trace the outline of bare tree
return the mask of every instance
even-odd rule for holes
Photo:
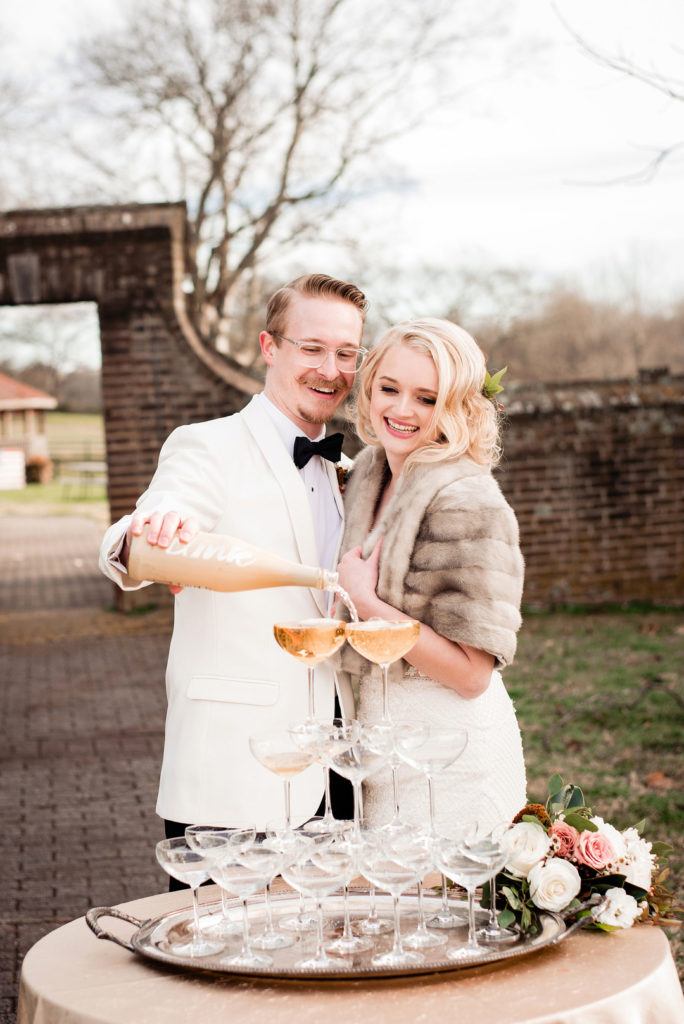
[[[444,82],[453,90],[455,61],[503,27],[497,0],[381,0],[372,4],[356,0],[148,0],[131,6],[123,28],[84,40],[80,47],[81,87],[105,116],[109,146],[94,148],[76,137],[75,143],[116,195],[134,167],[147,179],[145,196],[187,197],[189,217],[186,251],[188,311],[194,327],[207,344],[227,351],[231,319],[254,283],[244,286],[254,269],[285,244],[318,238],[334,214],[364,189],[386,187],[393,173],[381,156],[386,145],[419,121],[431,104],[445,100]]]
[[[684,102],[684,78],[639,60],[622,51],[612,52],[594,45],[584,36],[575,30],[572,26],[560,13],[554,3],[556,14],[566,29],[587,56],[600,65],[609,68],[656,90],[671,100]],[[652,179],[662,164],[675,153],[684,149],[684,140],[680,139],[670,144],[660,147],[650,159],[634,173],[619,177],[616,181],[646,182]],[[681,61],[684,54],[684,40],[678,44],[674,39],[668,39],[672,52],[677,60]]]

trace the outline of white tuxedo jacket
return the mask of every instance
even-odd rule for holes
[[[180,822],[225,825],[251,822],[259,828],[283,816],[283,782],[255,760],[248,743],[250,734],[283,727],[303,720],[307,713],[306,668],[282,650],[273,637],[273,624],[280,620],[296,620],[327,615],[328,593],[294,586],[229,594],[189,588],[176,597],[174,626],[166,674],[168,708],[157,812],[162,817]],[[135,507],[141,512],[172,511],[199,519],[201,529],[234,536],[291,560],[314,566],[319,564],[310,505],[302,480],[275,428],[259,401],[253,400],[240,414],[175,429],[162,448],[155,476]],[[316,764],[292,780],[292,823],[297,826],[315,813],[323,793],[322,769]],[[108,529],[101,548],[100,568],[124,590],[146,585],[120,572],[108,561],[129,525],[129,515]],[[325,662],[315,668],[316,717],[333,717],[334,673]],[[350,688],[339,693],[343,715],[353,717],[354,705]],[[325,463],[340,512],[342,505],[334,466]]]

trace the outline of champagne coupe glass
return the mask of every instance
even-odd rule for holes
[[[360,725],[357,739],[344,749],[331,753],[323,752],[324,760],[341,775],[352,783],[354,795],[354,843],[361,844],[361,807],[362,803],[361,788],[362,781],[386,764],[392,752],[392,740],[390,731],[381,725]]]
[[[185,837],[188,844],[194,850],[217,850],[220,844],[226,841],[231,848],[247,848],[254,843],[256,835],[256,828],[253,824],[240,827],[231,827],[204,825],[191,825],[185,828]],[[224,889],[221,889],[222,911],[220,922],[205,930],[205,934],[220,938],[227,938],[240,933],[242,929],[240,923],[231,919],[227,895]]]
[[[486,924],[475,932],[477,939],[488,944],[512,944],[520,941],[520,934],[515,929],[500,926],[496,908],[496,879],[506,862],[507,856],[506,837],[513,824],[509,820],[497,825],[480,839],[476,839],[474,843],[475,852],[490,863],[490,874],[487,881],[489,896],[489,915]]]
[[[414,620],[389,621],[378,618],[372,618],[366,621],[346,624],[346,638],[354,649],[366,659],[380,666],[382,674],[383,710],[382,723],[390,724],[388,672],[390,664],[402,658],[416,643],[420,629],[420,623]]]
[[[242,946],[240,954],[221,960],[225,966],[255,967],[270,967],[273,963],[272,958],[264,953],[255,953],[251,946],[247,898],[265,887],[278,873],[281,862],[281,856],[278,851],[264,844],[255,844],[247,849],[241,850],[230,850],[227,858],[220,858],[215,861],[212,870],[212,877],[216,883],[238,897],[242,905],[243,917]]]
[[[291,779],[302,772],[314,762],[315,756],[309,751],[302,750],[295,744],[287,729],[281,729],[254,735],[249,737],[249,745],[252,753],[263,766],[283,779],[284,789],[285,822],[287,831],[291,830],[291,795],[290,791]]]
[[[337,843],[321,848],[313,844],[304,842],[298,846],[296,857],[282,871],[283,878],[303,896],[315,898],[317,913],[317,936],[316,951],[313,957],[306,957],[294,965],[299,968],[317,968],[339,967],[339,961],[325,952],[323,941],[323,915],[322,900],[344,884],[353,868],[353,859],[350,853]]]
[[[307,823],[308,831],[333,832],[343,833],[348,830],[349,822],[333,817],[330,796],[330,767],[324,756],[341,752],[357,739],[359,731],[359,723],[354,719],[334,718],[329,720],[308,721],[292,727],[289,731],[296,745],[304,750],[310,751],[324,765],[325,781],[325,807],[323,816]]]
[[[173,952],[179,956],[200,957],[208,956],[222,951],[225,945],[221,942],[213,941],[203,937],[200,928],[198,890],[200,885],[208,879],[216,857],[216,847],[212,852],[193,850],[183,837],[160,840],[156,845],[156,856],[159,863],[166,873],[189,886],[192,892],[193,908],[193,925],[191,938],[189,942],[176,943],[172,945]]]
[[[331,656],[342,646],[346,638],[345,621],[321,617],[295,622],[276,623],[273,628],[276,641],[286,652],[305,664],[307,668],[308,688],[308,707],[307,722],[315,722],[314,701],[314,666]]]
[[[422,876],[425,863],[425,848],[405,837],[382,836],[376,833],[375,837],[365,842],[360,849],[359,862],[364,875],[376,886],[389,892],[393,901],[394,925],[394,941],[391,951],[372,957],[371,963],[375,966],[402,966],[421,963],[425,960],[422,954],[404,948],[401,941],[399,897],[408,887],[415,884]]]
[[[448,940],[448,935],[428,931],[426,924],[423,894],[423,877],[432,867],[434,863],[434,842],[431,836],[426,833],[416,833],[412,840],[416,847],[424,852],[422,877],[417,880],[418,912],[418,924],[415,931],[404,937],[404,945],[412,949],[421,949],[434,948],[446,944]],[[416,856],[420,856],[417,851]]]
[[[358,857],[360,849],[354,842],[336,839],[334,847],[340,848],[348,852],[351,858],[348,873],[345,879],[343,889],[344,921],[342,935],[330,943],[327,947],[328,952],[332,952],[344,955],[352,955],[356,953],[363,952],[373,948],[375,944],[374,939],[355,935],[352,931],[349,904],[349,886],[353,876],[357,873]]]
[[[287,844],[283,845],[276,839],[265,838],[261,845],[265,848],[273,850],[278,856],[271,866],[271,873],[266,883],[264,896],[266,919],[263,931],[252,940],[251,945],[255,948],[265,950],[281,949],[294,945],[296,939],[292,936],[284,934],[276,929],[274,925],[271,892],[272,883],[275,877],[281,873],[289,855],[287,851]]]
[[[436,848],[436,855],[439,869],[452,880],[465,888],[468,896],[468,937],[466,945],[447,951],[448,959],[462,960],[487,951],[487,947],[478,943],[476,936],[474,896],[476,888],[487,880],[492,871],[492,861],[485,851],[484,845],[478,849],[478,845],[469,846],[463,839],[446,839],[439,843]]]
[[[302,843],[309,843],[310,847],[322,849],[332,843],[336,834],[319,832],[316,828],[318,821],[315,817],[295,830],[286,830],[280,822],[268,823],[265,828],[265,835],[270,844],[283,854],[285,864],[295,859]],[[289,931],[301,934],[314,931],[317,926],[317,916],[307,912],[303,894],[299,893],[299,909],[298,913],[279,918],[278,926],[280,931]]]
[[[429,836],[433,841],[439,838],[435,824],[434,789],[433,785],[434,775],[452,765],[463,754],[467,745],[468,735],[465,728],[432,726],[422,725],[413,732],[408,728],[396,737],[396,746],[399,756],[413,768],[424,773],[428,783],[430,822]]]
[[[423,726],[412,735],[409,730],[398,737],[396,746],[400,757],[412,767],[423,772],[426,776],[428,784],[430,823],[429,837],[432,842],[437,843],[440,839],[435,823],[434,791],[433,780],[435,774],[445,769],[455,762],[465,751],[468,739],[467,731],[463,728],[428,726]],[[446,889],[446,879],[443,874],[442,883],[442,910],[427,922],[430,927],[445,928],[461,927],[464,921],[449,910]]]

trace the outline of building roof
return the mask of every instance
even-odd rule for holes
[[[18,411],[32,409],[54,409],[57,405],[57,399],[38,389],[0,373],[0,411]]]

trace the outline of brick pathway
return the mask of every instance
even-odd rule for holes
[[[96,559],[102,529],[87,518],[0,516],[0,713],[5,735],[0,747],[2,828],[0,835],[2,878],[0,893],[0,1024],[15,1021],[18,976],[23,955],[42,935],[96,905],[109,905],[165,890],[167,881],[154,859],[154,842],[164,834],[154,809],[163,735],[164,699],[163,677],[171,625],[170,609],[129,616],[112,611],[112,585],[98,573]]]

